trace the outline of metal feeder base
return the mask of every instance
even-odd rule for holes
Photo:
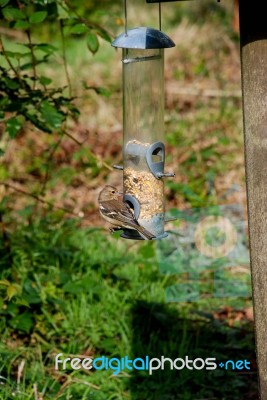
[[[139,240],[145,240],[139,233],[138,231],[130,229],[124,229],[122,234],[119,236],[126,239]],[[165,231],[163,234],[159,235],[156,237],[151,240],[156,240],[164,238],[168,236],[168,235]]]

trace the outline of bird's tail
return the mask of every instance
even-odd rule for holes
[[[139,225],[137,229],[137,226],[136,228],[141,235],[142,236],[146,239],[151,240],[156,237],[156,236],[144,228],[144,227]]]

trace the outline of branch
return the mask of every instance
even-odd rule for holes
[[[21,79],[19,73],[13,65],[10,60],[10,59],[6,53],[6,52],[2,39],[1,34],[0,36],[0,43],[1,49],[6,60],[11,69],[20,82],[21,82]]]
[[[43,195],[45,191],[48,179],[49,178],[50,166],[51,161],[62,140],[63,136],[63,134],[62,134],[59,139],[52,147],[47,159],[47,166],[43,183],[39,191],[40,194]]]
[[[72,89],[70,77],[67,64],[66,51],[65,38],[63,28],[63,21],[64,20],[60,19],[60,29],[62,45],[63,61],[66,78],[68,84],[69,90],[69,97],[73,96],[72,95]]]
[[[14,191],[22,194],[32,198],[41,203],[49,206],[54,209],[57,209],[80,218],[79,214],[75,213],[67,208],[56,206],[52,203],[41,198],[37,195],[34,194],[18,188],[8,183],[2,182],[0,182],[0,184]]]
[[[34,75],[33,86],[33,90],[35,89],[37,77],[36,64],[36,60],[35,56],[32,42],[31,37],[31,33],[29,29],[27,29],[26,32],[28,40],[30,50],[31,54],[32,61],[33,77]]]
[[[101,162],[103,166],[107,168],[108,170],[113,171],[114,171],[113,168],[104,161],[98,157],[92,152],[88,150],[90,154],[96,161]],[[80,146],[84,145],[82,144],[84,143],[80,142],[74,137],[70,134],[68,132],[64,131],[63,133],[77,144]]]
[[[66,5],[67,6],[69,10],[71,10],[78,19],[83,23],[90,28],[96,28],[103,31],[103,27],[102,27],[98,24],[94,22],[90,21],[80,16],[75,9],[70,3],[68,0],[62,0],[62,3]],[[111,33],[105,28],[106,33],[111,37],[115,36]]]

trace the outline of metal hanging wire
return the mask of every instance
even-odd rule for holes
[[[161,31],[162,26],[161,11],[161,4],[160,0],[158,5],[159,9],[159,30]]]
[[[124,11],[125,27],[125,34],[127,37],[128,33],[128,27],[127,12],[127,0],[124,0]]]

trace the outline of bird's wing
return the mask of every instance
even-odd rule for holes
[[[110,200],[108,201],[104,201],[100,206],[101,211],[103,215],[109,218],[113,218],[118,221],[123,222],[123,224],[128,225],[126,224],[133,225],[139,225],[139,224],[136,219],[132,210],[128,204],[122,201],[114,200]]]
[[[111,200],[107,201],[101,202],[100,207],[100,211],[105,218],[112,224],[130,229],[136,229],[144,239],[150,239],[148,240],[154,239],[155,235],[151,233],[139,224],[134,215],[133,211],[127,203],[122,201],[116,200]]]

